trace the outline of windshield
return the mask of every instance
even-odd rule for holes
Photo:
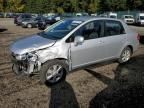
[[[125,16],[125,18],[133,18],[133,16]]]
[[[143,20],[144,20],[144,16],[140,16],[140,19]]]
[[[67,35],[69,33],[75,28],[83,22],[83,21],[74,20],[68,19],[69,20],[64,20],[60,21],[57,23],[56,23],[53,25],[49,27],[44,31],[40,33],[37,34],[39,35],[46,38],[56,40],[61,39]]]
[[[116,16],[114,15],[110,15],[110,18],[116,18]]]

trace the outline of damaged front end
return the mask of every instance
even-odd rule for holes
[[[21,55],[16,54],[12,53],[11,58],[12,58],[13,66],[12,68],[15,73],[18,74],[22,74],[23,73],[29,75],[36,72],[40,71],[41,67],[41,63],[38,59],[38,56],[37,55],[33,53],[29,53]]]

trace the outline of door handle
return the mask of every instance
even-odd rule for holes
[[[99,41],[100,44],[105,43],[103,41]]]

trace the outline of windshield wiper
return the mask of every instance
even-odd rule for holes
[[[47,36],[47,35],[44,31],[37,34],[42,36],[44,35],[45,36]]]

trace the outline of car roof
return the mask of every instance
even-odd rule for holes
[[[120,21],[122,20],[111,18],[98,17],[86,16],[81,16],[83,17],[78,17],[66,18],[67,19],[76,20],[86,22],[84,21],[97,20],[111,20],[116,21]]]

